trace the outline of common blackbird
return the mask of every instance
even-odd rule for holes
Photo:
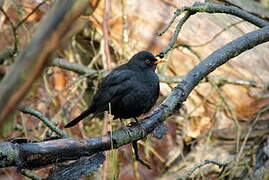
[[[140,51],[131,58],[127,63],[120,66],[115,69],[104,78],[102,82],[101,82],[95,95],[94,95],[92,103],[88,109],[83,112],[77,117],[66,125],[65,128],[71,127],[77,124],[81,120],[91,114],[93,118],[97,114],[110,110],[112,115],[114,115],[114,119],[118,118],[122,119],[135,118],[149,111],[153,107],[156,102],[159,95],[159,78],[155,72],[157,64],[165,61],[163,60],[157,60],[151,52],[145,51]]]

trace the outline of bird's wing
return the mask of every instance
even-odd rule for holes
[[[125,81],[130,79],[133,75],[133,71],[130,70],[126,68],[126,65],[121,65],[123,66],[120,66],[107,75],[102,81],[99,86],[99,89],[102,89],[118,85],[124,82]]]
[[[119,98],[123,96],[127,93],[128,93],[132,85],[131,80],[133,76],[133,72],[127,69],[123,68],[125,66],[120,66],[120,67],[116,69],[106,76],[101,83],[93,99],[91,106],[77,117],[66,125],[65,128],[67,128],[71,127],[75,125],[80,121],[92,113],[96,114],[102,112],[106,110],[108,110],[108,104],[115,99]]]
[[[132,79],[134,78],[133,73],[133,71],[126,69],[116,69],[113,71],[107,76],[104,79],[101,83],[98,90],[95,95],[93,99],[92,106],[93,109],[96,109],[97,112],[101,112],[105,110],[106,110],[108,104],[114,99],[120,98],[130,91],[133,87]]]

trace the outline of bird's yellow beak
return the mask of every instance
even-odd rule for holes
[[[163,63],[168,61],[161,59],[153,62],[155,63],[153,64],[158,64]]]

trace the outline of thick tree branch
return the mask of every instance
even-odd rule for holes
[[[7,119],[6,116],[12,111],[27,92],[33,82],[36,78],[42,71],[49,59],[50,54],[53,52],[67,32],[73,23],[79,16],[84,10],[87,6],[88,2],[87,0],[82,0],[78,1],[72,0],[64,0],[60,1],[56,1],[53,7],[50,12],[46,15],[40,23],[40,25],[37,30],[34,34],[32,39],[24,50],[17,58],[10,72],[5,76],[0,85],[0,126]]]
[[[97,152],[111,149],[111,141],[113,143],[113,149],[140,139],[151,133],[158,124],[161,123],[177,109],[179,104],[183,103],[197,84],[211,72],[232,58],[237,56],[243,52],[265,42],[269,41],[269,26],[257,30],[249,33],[229,43],[222,48],[217,50],[190,71],[176,87],[171,94],[150,116],[140,121],[140,124],[133,124],[128,127],[130,133],[130,137],[123,128],[110,133],[113,133],[102,137],[80,139],[72,138],[63,139],[34,143],[30,143],[14,144],[6,142],[0,143],[0,167],[16,166],[30,169],[58,162],[64,162],[62,161],[77,159],[82,156],[89,156]]]

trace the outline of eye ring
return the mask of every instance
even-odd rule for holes
[[[146,65],[147,64],[151,63],[151,61],[149,60],[145,60]]]

